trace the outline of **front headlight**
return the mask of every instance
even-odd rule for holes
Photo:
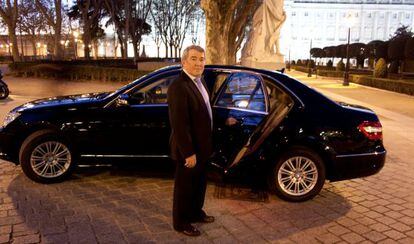
[[[9,112],[6,116],[3,123],[3,127],[5,127],[10,123],[16,119],[20,114],[21,113],[15,112],[11,111],[13,112]]]

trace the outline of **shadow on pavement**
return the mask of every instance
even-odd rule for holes
[[[184,241],[190,239],[183,235],[173,231],[171,217],[173,182],[173,173],[169,170],[155,173],[150,170],[138,170],[134,167],[111,167],[109,168],[81,168],[77,170],[72,178],[62,183],[47,185],[34,183],[21,173],[13,179],[7,190],[20,217],[24,219],[26,225],[32,229],[39,230],[43,242],[60,243],[82,243],[111,242],[118,243],[125,242],[136,243],[166,241]],[[216,216],[216,220],[213,224],[198,225],[205,234],[202,238],[206,238],[210,241],[217,237],[210,233],[217,233],[217,229],[235,238],[240,242],[248,242],[249,239],[237,239],[247,235],[258,236],[267,241],[276,241],[305,230],[325,225],[346,214],[351,207],[348,201],[342,196],[331,190],[335,186],[328,184],[317,198],[303,203],[289,203],[270,195],[268,202],[252,201],[243,201],[231,199],[220,199],[214,196],[214,188],[210,183],[206,197],[206,209],[208,213]]]

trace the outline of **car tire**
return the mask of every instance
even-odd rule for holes
[[[72,148],[66,140],[60,137],[52,130],[42,130],[33,133],[25,139],[20,149],[19,160],[23,171],[27,177],[36,182],[47,184],[52,183],[60,182],[66,179],[72,172],[75,167],[76,158]]]
[[[268,179],[268,185],[270,190],[282,199],[291,202],[299,202],[311,199],[317,195],[321,190],[325,181],[325,167],[323,161],[319,155],[308,149],[300,147],[294,148],[283,154],[272,166]]]
[[[7,86],[0,84],[0,99],[6,99],[9,95],[9,90]]]

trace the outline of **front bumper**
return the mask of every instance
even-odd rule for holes
[[[12,135],[5,132],[3,127],[0,127],[0,159],[13,162],[13,163],[18,164],[18,156],[16,151],[13,146],[13,139],[12,141],[13,136]]]
[[[333,162],[331,173],[329,180],[336,181],[356,178],[363,177],[375,174],[379,172],[383,167],[385,162],[386,154],[385,148],[384,150],[368,153],[355,154],[343,155],[337,155]]]

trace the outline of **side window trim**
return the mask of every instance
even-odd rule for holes
[[[213,107],[222,108],[233,109],[251,112],[258,112],[266,114],[269,112],[269,104],[267,91],[264,82],[262,75],[249,71],[235,71],[237,72],[233,72],[230,74],[228,76],[221,86],[218,92],[216,97],[214,99],[213,103]],[[235,75],[240,73],[247,74],[255,76],[259,79],[262,90],[264,97],[265,107],[265,111],[259,111],[250,109],[246,109],[233,107],[223,106],[217,105],[218,101],[227,85],[230,79]]]

